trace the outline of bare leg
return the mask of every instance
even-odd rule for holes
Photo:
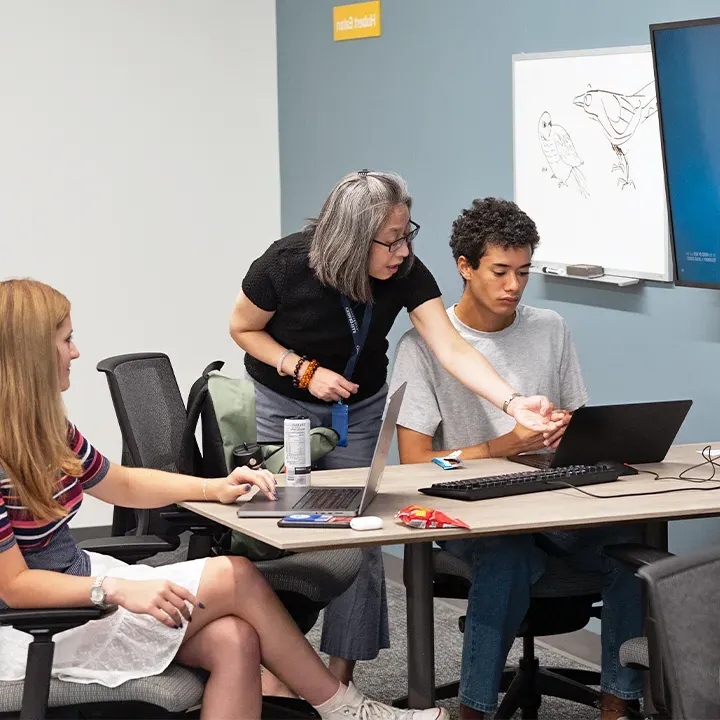
[[[297,698],[297,695],[291,690],[283,682],[267,669],[264,667],[261,675],[262,693],[263,696],[271,696],[280,697]]]
[[[195,609],[185,637],[185,645],[213,621],[226,616],[234,616],[245,621],[257,633],[262,664],[289,686],[294,691],[314,706],[320,705],[335,695],[341,685],[325,666],[257,569],[246,558],[225,556],[207,559],[196,596],[207,608],[203,610]],[[259,679],[259,661],[256,671]]]
[[[459,716],[460,720],[483,720],[485,717],[485,713],[481,711],[476,710],[466,705],[460,704],[459,709]]]
[[[620,720],[627,715],[630,709],[639,711],[639,701],[628,701],[617,697],[609,693],[603,692],[601,695],[600,705],[601,709],[601,720]]]
[[[336,678],[342,683],[346,685],[353,681],[353,674],[356,662],[355,660],[349,660],[344,658],[334,657],[330,657],[328,665],[329,669]]]
[[[177,657],[181,663],[194,667],[201,667],[211,673],[206,685],[201,714],[201,720],[216,720],[220,718],[259,718],[261,714],[260,665],[260,645],[258,636],[248,623],[232,615],[228,615],[210,622],[183,643]]]

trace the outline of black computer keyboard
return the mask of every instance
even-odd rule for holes
[[[539,469],[531,471],[436,483],[429,487],[419,489],[424,494],[461,500],[472,501],[556,489],[570,485],[579,486],[602,483],[617,480],[619,476],[619,471],[616,466],[601,463],[594,465],[579,465],[557,468]]]

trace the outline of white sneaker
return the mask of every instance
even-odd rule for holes
[[[350,683],[345,694],[333,709],[318,709],[323,720],[448,720],[448,714],[444,708],[435,708],[424,710],[405,710],[392,707],[368,698],[358,691],[354,685]]]

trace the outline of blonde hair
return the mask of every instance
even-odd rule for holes
[[[22,503],[36,519],[50,520],[63,517],[67,513],[53,497],[60,473],[77,477],[82,474],[82,464],[68,445],[68,427],[59,381],[56,336],[59,327],[69,315],[70,303],[64,295],[47,285],[30,279],[14,279],[0,282],[0,466],[8,476]]]

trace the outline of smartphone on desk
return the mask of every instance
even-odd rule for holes
[[[303,527],[316,528],[320,527],[339,528],[349,528],[352,517],[343,517],[324,514],[295,514],[281,518],[277,523],[279,527]]]

